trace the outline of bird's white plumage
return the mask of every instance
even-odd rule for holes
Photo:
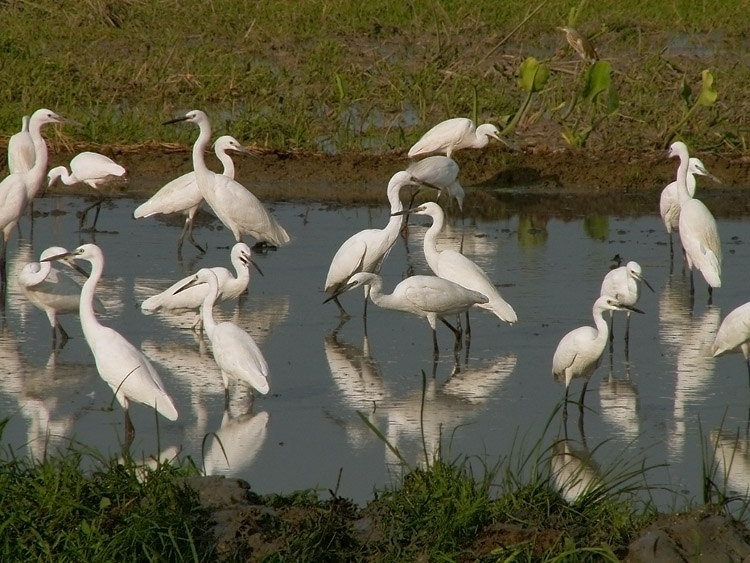
[[[750,359],[750,301],[732,310],[724,319],[721,323],[715,337],[711,351],[713,356],[718,356],[726,353],[735,352],[741,352],[746,360]]]
[[[126,174],[125,168],[115,162],[110,158],[102,154],[89,151],[85,151],[76,155],[70,162],[70,174],[65,166],[59,166],[50,170],[48,174],[49,187],[54,186],[59,179],[66,185],[73,185],[83,183],[99,191],[103,185],[118,178],[123,178]]]
[[[459,166],[454,160],[448,157],[439,155],[435,155],[424,158],[409,165],[406,170],[413,176],[422,182],[446,192],[449,198],[455,198],[461,211],[463,208],[463,202],[465,198],[465,190],[460,184],[457,179],[459,172]]]
[[[8,167],[11,174],[26,172],[33,167],[35,160],[35,152],[33,140],[29,132],[29,128],[30,116],[23,116],[22,121],[22,130],[10,137],[8,144]]]
[[[680,211],[678,187],[677,179],[666,186],[662,191],[660,197],[660,213],[667,232],[671,234],[674,231],[678,231],[679,227],[679,219]],[[697,185],[695,175],[700,175],[707,176],[709,174],[700,159],[691,157],[688,161],[688,171],[686,179],[686,184],[689,196],[694,197],[695,191]]]
[[[206,283],[193,285],[187,289],[183,289],[186,284],[193,279],[195,275],[190,275],[176,282],[162,292],[147,299],[141,305],[142,312],[151,313],[162,309],[172,311],[178,311],[199,310],[210,290]],[[235,269],[236,277],[226,267],[216,267],[210,268],[217,280],[219,291],[216,301],[226,301],[236,298],[247,288],[250,276],[249,271],[249,266],[251,262],[251,250],[247,244],[241,242],[234,245],[230,253],[230,261]]]
[[[403,223],[403,217],[391,215],[387,224],[383,229],[367,229],[354,234],[342,244],[335,254],[329,267],[324,287],[327,293],[334,294],[342,287],[348,283],[350,277],[354,274],[360,272],[378,273],[384,260],[397,239],[401,227]],[[387,195],[390,204],[391,214],[402,211],[403,207],[400,197],[400,191],[403,187],[414,184],[409,173],[402,171],[393,175],[388,184]]]
[[[718,231],[715,219],[709,210],[700,200],[690,197],[687,188],[687,173],[689,165],[687,155],[687,148],[684,143],[677,141],[670,146],[669,157],[680,156],[680,163],[677,175],[678,191],[680,202],[679,233],[689,269],[695,268],[699,270],[710,287],[716,288],[721,286],[721,270],[722,256]]]
[[[424,154],[441,153],[448,157],[455,151],[466,148],[482,148],[487,146],[490,138],[494,138],[502,142],[497,127],[491,124],[484,124],[476,127],[471,119],[465,118],[452,118],[439,123],[425,133],[408,151],[408,156],[413,157]]]
[[[489,301],[475,305],[493,312],[500,319],[510,324],[517,322],[518,318],[512,306],[505,301],[495,286],[484,271],[474,262],[459,252],[452,249],[437,250],[437,238],[444,225],[444,213],[438,204],[433,202],[427,202],[411,210],[413,214],[430,216],[433,221],[424,238],[424,251],[427,262],[431,270],[438,276],[456,283],[485,295]]]
[[[638,301],[640,296],[640,287],[639,282],[645,281],[640,264],[634,261],[630,261],[624,266],[619,267],[609,271],[603,279],[600,291],[600,296],[608,296],[613,298],[622,304],[630,306],[634,306]]]
[[[159,375],[147,357],[143,354],[119,333],[112,328],[101,325],[97,320],[94,309],[94,300],[97,285],[102,276],[104,264],[104,257],[100,248],[93,244],[84,244],[68,255],[63,256],[90,262],[92,270],[82,289],[79,313],[84,336],[94,356],[97,369],[102,378],[112,389],[120,405],[127,411],[131,401],[153,407],[168,420],[177,420],[178,412]]]
[[[212,309],[219,291],[218,282],[214,273],[211,269],[204,268],[197,272],[190,283],[205,283],[209,288],[201,307],[201,314],[206,332],[211,343],[213,356],[220,369],[225,388],[228,389],[230,380],[236,380],[264,395],[268,393],[270,388],[268,380],[268,365],[261,351],[251,336],[232,322],[222,322],[217,324],[213,317]]]
[[[199,110],[192,110],[179,119],[197,124],[201,132],[193,147],[193,162],[198,186],[203,197],[220,220],[234,235],[236,242],[241,242],[243,235],[251,235],[259,241],[278,246],[286,245],[291,240],[286,231],[266,209],[256,196],[235,180],[209,170],[205,163],[204,154],[211,137],[211,127],[207,115]]]

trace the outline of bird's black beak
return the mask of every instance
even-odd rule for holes
[[[629,306],[625,305],[621,305],[622,309],[641,314],[644,314],[644,311],[641,310],[634,307]]]
[[[85,270],[79,265],[75,262],[69,259],[76,257],[76,252],[70,252],[63,253],[53,256],[42,259],[41,261],[47,262],[56,261],[64,261],[66,265],[67,265],[82,275],[87,278],[90,277],[90,273]]]
[[[175,118],[162,123],[162,125],[174,124],[180,122],[185,121],[189,118],[187,116],[183,116],[181,117]]]
[[[257,264],[251,258],[243,256],[239,257],[244,263],[248,265],[252,265],[258,272],[261,276],[264,276],[264,274]]]
[[[325,300],[323,304],[327,303],[342,294],[345,293],[358,285],[357,282],[350,282],[343,286],[342,286]]]

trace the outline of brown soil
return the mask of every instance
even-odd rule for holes
[[[461,167],[459,180],[467,191],[467,215],[499,215],[504,203],[510,203],[521,212],[584,215],[590,213],[626,214],[656,213],[659,191],[674,178],[676,163],[668,159],[665,151],[611,154],[562,148],[550,137],[548,144],[536,139],[512,150],[496,145],[482,151],[463,151],[454,156]],[[410,164],[404,153],[336,155],[267,152],[255,158],[245,157],[236,158],[238,179],[261,199],[285,201],[305,201],[344,205],[381,205],[384,201],[384,189],[391,175]],[[145,199],[155,192],[165,181],[191,169],[190,147],[154,146],[101,150],[128,168],[130,182],[120,194],[137,199]],[[698,154],[710,171],[721,180],[721,185],[705,179],[699,182],[701,197],[712,202],[708,205],[717,216],[738,216],[750,213],[747,189],[750,185],[750,158],[744,154]],[[57,153],[51,156],[52,166],[68,162],[73,154]],[[72,193],[90,194],[87,186],[77,186]],[[71,187],[58,186],[54,193],[71,193]]]

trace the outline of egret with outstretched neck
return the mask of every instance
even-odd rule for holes
[[[152,197],[135,209],[134,214],[135,219],[161,214],[182,213],[186,214],[185,224],[178,240],[178,253],[180,253],[186,234],[190,243],[202,253],[206,251],[194,239],[192,234],[194,219],[203,200],[201,192],[198,187],[195,172],[191,171],[169,182],[156,192]],[[235,166],[227,151],[233,151],[250,154],[249,150],[244,147],[232,136],[226,135],[218,138],[213,145],[216,155],[223,166],[222,175],[235,179]]]
[[[451,157],[452,153],[458,150],[468,148],[480,149],[487,146],[491,137],[507,145],[506,141],[501,138],[499,130],[495,125],[487,123],[476,127],[471,119],[465,118],[452,118],[439,123],[429,130],[407,151],[410,158],[420,155],[438,153]]]
[[[672,144],[669,151],[669,158],[678,156],[680,160],[677,175],[678,194],[680,207],[679,226],[680,239],[683,247],[690,272],[690,293],[694,295],[693,269],[698,268],[708,285],[709,304],[712,300],[713,288],[721,287],[721,276],[722,254],[718,230],[715,219],[703,202],[690,196],[687,185],[687,178],[689,165],[688,150],[684,142],[678,141]]]
[[[432,218],[432,224],[424,236],[424,252],[427,263],[434,274],[442,278],[446,279],[483,294],[488,298],[487,302],[475,305],[493,313],[501,320],[511,325],[518,321],[518,317],[512,306],[504,300],[495,286],[484,271],[474,262],[456,250],[451,249],[437,250],[437,238],[444,225],[444,212],[438,204],[433,202],[427,202],[417,207],[403,212],[418,215],[425,215]],[[466,313],[467,337],[471,336],[467,309]]]
[[[642,311],[633,307],[621,304],[610,296],[600,296],[595,302],[592,310],[595,327],[585,326],[577,328],[567,333],[560,341],[553,356],[552,367],[552,374],[555,380],[565,383],[565,394],[563,416],[567,419],[567,407],[570,382],[575,378],[583,378],[584,382],[579,402],[579,408],[582,412],[587,385],[591,376],[599,365],[608,339],[609,327],[602,314],[607,310],[613,311],[620,310],[642,313]]]
[[[217,323],[213,316],[213,307],[219,293],[219,286],[215,273],[210,269],[202,268],[179,291],[188,290],[197,284],[207,284],[208,289],[201,306],[202,322],[211,343],[213,356],[220,370],[225,390],[225,408],[228,408],[230,380],[235,380],[251,388],[251,398],[253,389],[264,395],[269,392],[268,365],[261,351],[251,336],[232,322]]]
[[[178,419],[178,413],[172,398],[168,393],[159,375],[147,357],[114,329],[101,325],[96,316],[94,306],[96,287],[102,276],[104,267],[104,256],[100,248],[94,244],[83,244],[74,251],[46,258],[46,260],[57,260],[65,258],[88,261],[91,265],[91,275],[84,283],[81,293],[79,314],[84,335],[94,357],[98,373],[114,392],[117,400],[125,412],[126,443],[132,441],[134,430],[129,413],[130,402],[135,402],[150,406],[170,421]]]
[[[456,340],[454,351],[460,350],[461,336],[460,331],[447,322],[444,317],[458,315],[465,312],[474,305],[487,303],[488,299],[485,295],[443,278],[435,276],[418,275],[407,277],[396,286],[391,294],[383,294],[383,279],[379,274],[360,272],[352,276],[347,284],[343,286],[333,295],[327,301],[344,292],[365,285],[370,287],[369,297],[378,307],[410,313],[427,319],[432,331],[434,354],[434,359],[438,359],[439,353],[436,332],[436,326],[438,318],[455,333]]]
[[[283,246],[289,242],[290,238],[286,231],[266,209],[256,196],[232,178],[212,172],[206,165],[204,155],[211,138],[211,126],[206,114],[199,110],[192,110],[183,116],[166,122],[167,124],[185,121],[196,124],[200,132],[192,151],[194,169],[198,187],[203,197],[220,220],[232,233],[236,242],[242,242],[242,235],[250,235],[262,243],[275,246]]]
[[[390,205],[391,213],[387,225],[382,229],[367,229],[354,234],[342,244],[335,254],[329,267],[324,287],[325,292],[332,296],[325,301],[334,300],[342,316],[348,316],[338,299],[339,290],[348,283],[352,275],[359,272],[379,273],[381,266],[397,239],[403,223],[403,217],[395,215],[404,209],[400,197],[400,192],[403,187],[417,184],[408,172],[402,171],[393,175],[388,184],[387,195]],[[366,285],[364,315],[366,317],[368,290]]]
[[[187,290],[183,287],[193,279],[195,275],[190,275],[176,282],[160,293],[146,299],[141,306],[142,313],[148,314],[161,310],[179,313],[192,310],[197,311],[196,319],[193,328],[197,328],[202,318],[199,311],[209,290],[209,286],[205,283],[191,286]],[[211,268],[217,280],[219,291],[216,301],[228,301],[236,298],[247,289],[250,277],[249,268],[251,264],[258,268],[251,256],[251,250],[247,244],[241,242],[234,245],[230,253],[230,261],[235,269],[236,277],[225,267],[215,267]]]

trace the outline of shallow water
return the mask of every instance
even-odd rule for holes
[[[250,403],[246,389],[233,386],[230,410],[225,414],[223,387],[206,339],[189,330],[193,316],[141,315],[141,301],[202,266],[228,265],[232,236],[215,221],[196,229],[196,239],[210,247],[205,256],[186,245],[181,261],[175,252],[180,223],[130,217],[138,202],[122,198],[102,210],[95,239],[107,257],[100,295],[108,309],[102,323],[117,329],[154,361],[181,414],[177,422],[169,422],[139,404],[131,408],[136,434],[130,451],[135,458],[189,456],[208,472],[243,477],[259,494],[317,487],[363,502],[400,472],[396,457],[356,413],[361,412],[413,466],[424,462],[441,443],[445,457],[476,456],[491,465],[520,449],[527,451],[544,436],[545,445],[564,435],[559,408],[564,388],[550,376],[552,355],[560,338],[574,327],[592,323],[591,307],[614,254],[640,262],[655,294],[644,288],[639,306],[646,314],[632,317],[629,362],[624,353],[623,318],[616,317],[614,354],[606,357],[589,384],[582,426],[576,406],[571,406],[567,434],[576,450],[587,446],[602,471],[624,461],[667,466],[647,472],[648,480],[700,500],[702,460],[714,450],[703,442],[721,429],[720,456],[738,433],[742,452],[747,448],[748,374],[741,355],[711,359],[706,352],[722,317],[748,299],[747,219],[718,220],[724,253],[724,286],[715,292],[713,306],[707,306],[705,282],[697,274],[695,304],[691,310],[687,278],[682,275],[679,254],[670,275],[669,251],[659,216],[595,217],[566,220],[513,215],[503,222],[465,222],[464,252],[484,268],[519,314],[519,323],[508,327],[484,311],[473,312],[471,348],[462,350],[457,371],[452,352],[453,334],[439,325],[440,360],[433,365],[430,331],[425,320],[370,305],[365,339],[360,291],[341,298],[353,318],[340,327],[336,306],[324,303],[322,287],[330,260],[341,242],[356,231],[387,223],[387,210],[286,203],[273,205],[273,212],[294,238],[290,246],[254,257],[265,276],[253,271],[248,295],[220,309],[254,336],[270,365],[271,393]],[[3,435],[3,446],[38,457],[74,441],[117,456],[123,439],[123,413],[97,372],[76,317],[61,317],[71,339],[58,354],[53,354],[47,317],[31,307],[12,282],[9,288],[0,338],[0,415],[11,417]],[[49,245],[74,247],[93,238],[77,231],[76,213],[85,201],[71,197],[48,197],[37,202],[32,234],[26,218],[9,248],[11,276]],[[408,243],[400,239],[382,268],[387,292],[408,272],[427,273],[420,245],[426,220],[412,217]],[[740,451],[730,471],[729,489],[744,492],[750,482],[750,469]],[[460,244],[460,221],[444,234],[443,247]],[[655,498],[666,507],[675,504],[674,495],[658,493]],[[573,381],[570,398],[578,398],[582,382]]]

